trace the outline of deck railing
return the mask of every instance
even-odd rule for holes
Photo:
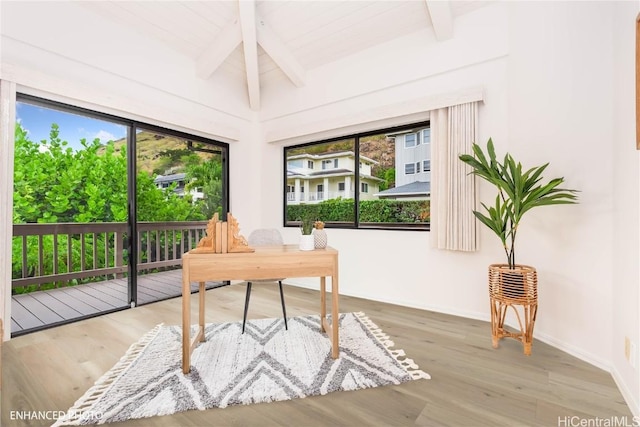
[[[68,285],[73,281],[79,281],[91,278],[104,279],[121,277],[128,272],[127,260],[128,254],[128,228],[126,223],[80,223],[34,224],[13,224],[13,261],[12,288],[35,287],[29,290],[36,290],[46,283],[48,288]],[[195,222],[143,222],[137,224],[138,261],[137,270],[141,271],[174,268],[180,266],[182,254],[195,247],[197,243],[206,233],[206,220]]]

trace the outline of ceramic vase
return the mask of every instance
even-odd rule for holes
[[[314,245],[316,249],[322,249],[326,248],[328,241],[326,232],[324,228],[318,229],[317,228],[313,230],[314,241]]]
[[[310,235],[302,235],[300,236],[299,249],[304,251],[309,250],[314,250],[315,248],[314,235],[312,234],[308,234]]]

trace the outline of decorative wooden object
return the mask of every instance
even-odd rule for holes
[[[636,146],[639,151],[640,149],[640,12],[636,19],[636,82]]]
[[[254,252],[254,249],[249,247],[247,241],[244,237],[239,234],[239,225],[236,219],[229,213],[227,214],[228,226],[228,252],[236,253],[237,252]]]
[[[494,348],[498,347],[499,339],[506,337],[514,338],[524,343],[524,355],[530,355],[533,337],[533,332],[536,316],[538,303],[537,286],[537,273],[534,267],[523,265],[516,265],[516,269],[509,269],[508,264],[491,264],[489,268],[489,290],[491,310],[492,343]],[[504,324],[508,308],[512,308],[516,315],[520,329],[520,332],[511,332],[505,329]]]
[[[203,253],[254,252],[254,249],[248,246],[247,240],[239,234],[239,225],[237,220],[229,212],[227,215],[227,221],[220,221],[216,212],[207,225],[206,236],[201,239],[197,245],[197,247],[189,252],[194,253]]]

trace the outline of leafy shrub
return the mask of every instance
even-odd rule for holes
[[[360,223],[430,223],[430,202],[426,200],[411,200],[406,201],[381,199],[360,201]],[[326,222],[355,222],[354,200],[337,198],[314,204],[287,205],[287,221],[296,221],[308,215],[316,219]]]

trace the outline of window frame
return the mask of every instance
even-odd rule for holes
[[[430,120],[416,122],[408,124],[370,130],[353,134],[348,134],[325,139],[284,146],[282,150],[283,156],[283,165],[282,172],[284,185],[282,185],[283,202],[282,203],[282,223],[284,228],[295,227],[299,227],[299,221],[287,221],[287,200],[286,196],[287,182],[287,150],[304,148],[322,144],[337,142],[352,139],[354,140],[354,165],[358,165],[352,184],[354,188],[360,189],[362,163],[360,156],[360,139],[369,136],[377,135],[385,133],[401,133],[406,130],[409,135],[412,130],[426,127],[430,127]],[[354,222],[339,223],[325,222],[325,228],[350,229],[377,230],[430,231],[430,223],[360,223],[359,216],[360,191],[354,191]],[[421,131],[414,130],[413,134],[421,133]]]
[[[404,148],[407,149],[411,149],[417,147],[419,144],[418,132],[410,132],[404,135]],[[409,135],[413,136],[413,145],[407,145],[407,136],[411,136]]]

